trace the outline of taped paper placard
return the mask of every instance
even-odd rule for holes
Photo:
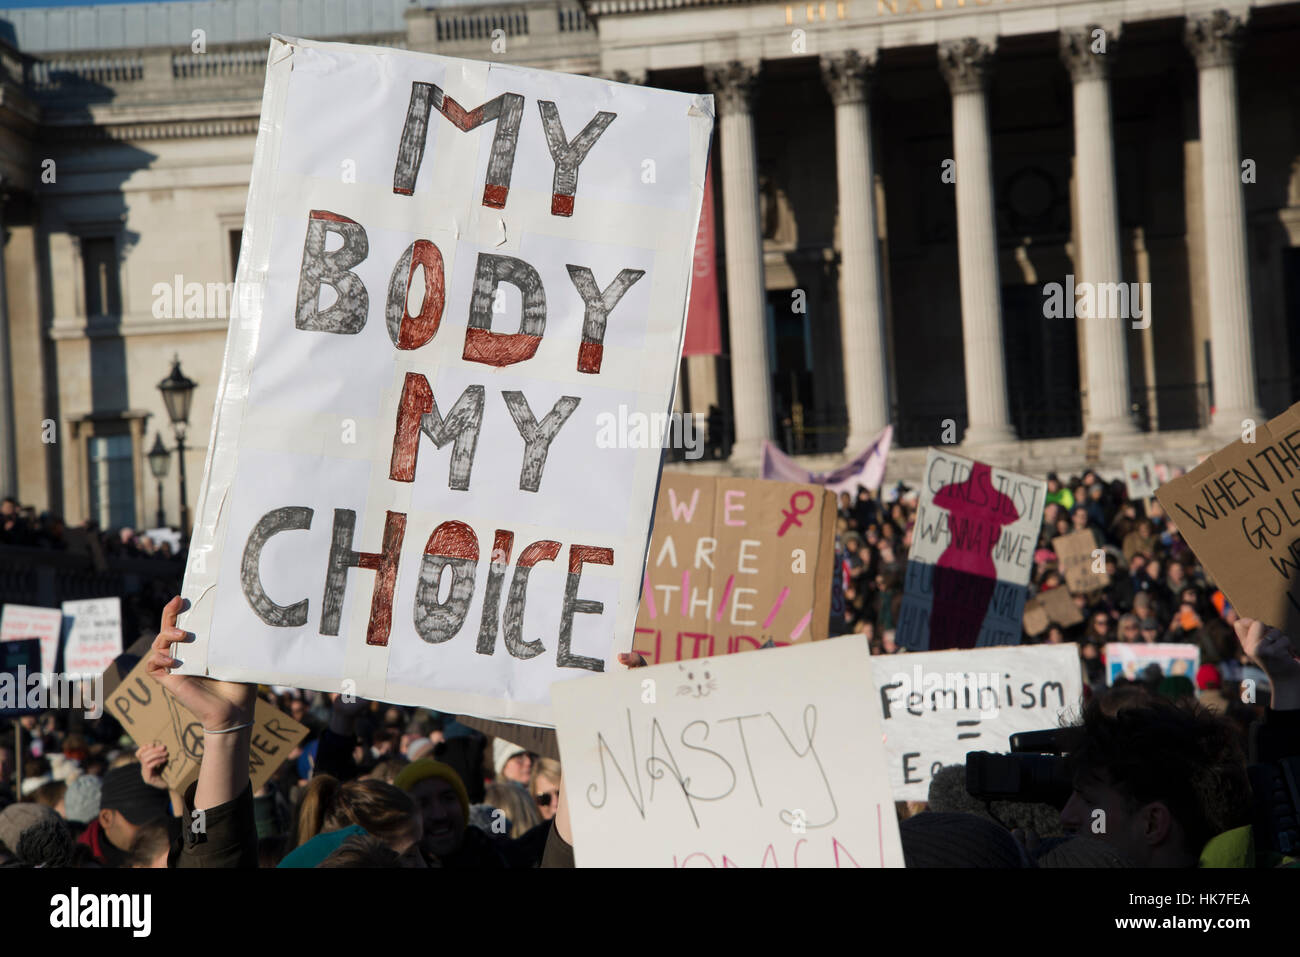
[[[548,724],[552,683],[601,671],[631,645],[661,454],[657,442],[600,442],[608,422],[663,420],[674,393],[713,116],[712,98],[542,71],[400,51],[276,38],[272,43],[238,273],[243,312],[231,326],[184,592],[194,605],[180,623],[198,639],[183,650],[184,672],[334,691],[482,717]]]
[[[803,645],[666,664],[557,685],[554,690],[558,734],[578,866],[602,867],[902,867],[903,862],[877,710],[870,694],[872,675],[866,640],[857,635]]]
[[[1137,501],[1151,497],[1160,483],[1157,473],[1157,468],[1154,457],[1150,452],[1141,455],[1125,456],[1123,460],[1124,478],[1129,499]]]
[[[65,635],[63,651],[63,672],[80,675],[102,674],[122,652],[122,627],[121,604],[118,596],[62,602]]]
[[[936,449],[930,448],[922,482],[896,637],[899,645],[910,650],[939,650],[1019,643],[1025,602],[1046,494],[1046,482]]]
[[[1193,644],[1167,643],[1109,643],[1104,646],[1107,685],[1112,685],[1121,678],[1131,681],[1143,680],[1147,669],[1152,665],[1158,666],[1162,677],[1182,676],[1187,678],[1195,684],[1196,673],[1199,668],[1199,647]]]
[[[11,604],[5,604],[0,609],[0,642],[23,640],[33,638],[39,639],[41,648],[40,669],[47,674],[55,671],[56,667],[63,621],[63,612],[59,609]]]
[[[871,657],[893,791],[896,800],[927,800],[930,780],[939,767],[964,763],[969,751],[1008,752],[1010,734],[1056,728],[1079,707],[1083,686],[1076,644],[1021,646]]]

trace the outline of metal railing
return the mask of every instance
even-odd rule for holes
[[[35,547],[0,546],[0,604],[18,604],[55,607],[68,600],[114,596],[125,597],[139,593],[160,582],[170,588],[172,594],[178,593],[185,565],[180,559],[158,559],[107,557],[99,568],[91,557]]]

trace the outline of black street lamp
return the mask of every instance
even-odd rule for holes
[[[160,434],[156,434],[153,446],[147,455],[147,459],[152,473],[157,481],[158,500],[157,527],[165,528],[165,514],[163,504],[163,481],[169,470],[171,452],[163,445]]]
[[[175,356],[171,374],[158,384],[176,436],[179,465],[179,477],[181,528],[182,538],[188,538],[190,532],[189,515],[186,493],[185,449],[184,442],[191,402],[197,383],[189,379],[181,372],[179,358]]]

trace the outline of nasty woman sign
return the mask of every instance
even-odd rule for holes
[[[895,637],[900,645],[911,650],[944,650],[1019,643],[1027,591],[1046,493],[1046,482],[932,448],[928,454],[906,573],[905,592]]]
[[[602,670],[631,645],[660,461],[659,448],[598,445],[598,424],[623,407],[647,418],[671,408],[712,123],[712,99],[579,77],[391,50],[274,38],[271,47],[238,273],[239,310],[231,325],[184,592],[195,605],[181,623],[198,641],[184,650],[184,672],[350,693],[492,718],[549,724],[551,684]]]

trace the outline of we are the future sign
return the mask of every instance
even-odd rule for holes
[[[193,606],[180,622],[197,640],[180,648],[181,672],[347,693],[480,716],[549,724],[551,683],[606,670],[632,643],[661,456],[659,448],[598,445],[599,423],[619,414],[663,418],[672,405],[713,120],[713,98],[404,51],[276,38],[272,41],[237,277],[239,309],[232,320],[184,589]]]

